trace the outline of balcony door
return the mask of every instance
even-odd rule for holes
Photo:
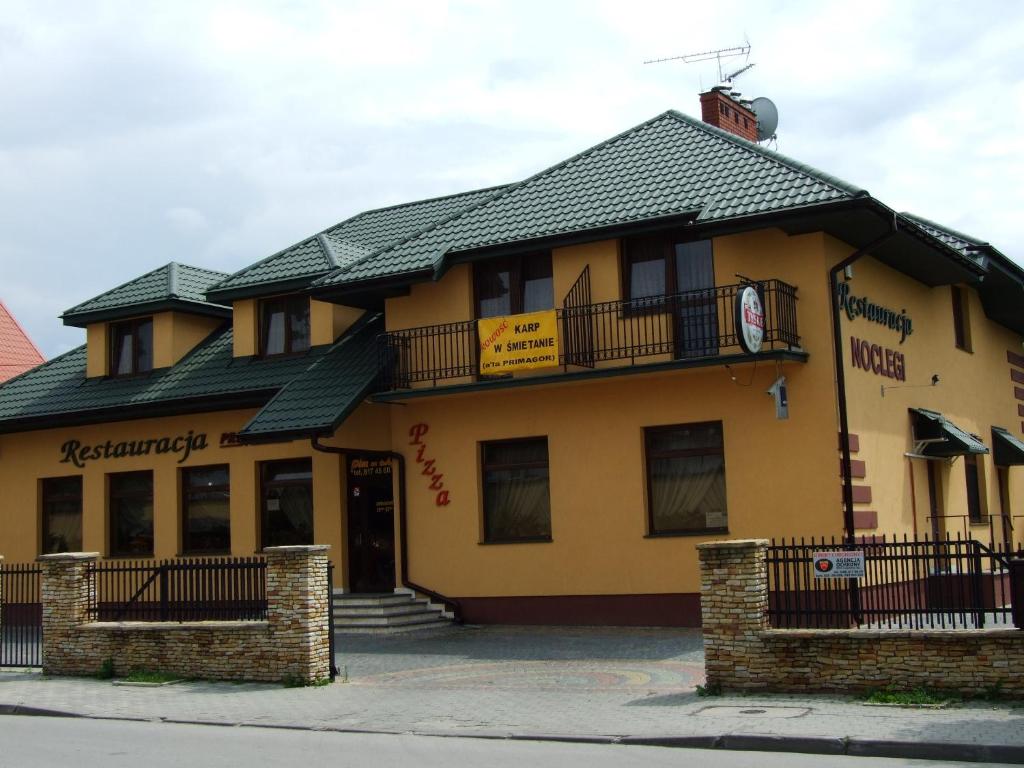
[[[719,336],[718,311],[711,239],[677,243],[674,247],[674,268],[678,298],[675,304],[675,338],[676,356],[681,358],[713,356],[719,353]]]

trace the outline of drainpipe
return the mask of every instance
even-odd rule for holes
[[[406,510],[406,474],[405,457],[400,453],[388,450],[384,451],[346,448],[324,445],[318,436],[309,439],[313,449],[321,452],[342,455],[352,453],[386,458],[396,462],[398,467],[399,497],[398,501],[400,546],[399,557],[399,582],[404,587],[425,595],[432,600],[445,606],[452,613],[456,623],[462,624],[461,607],[457,600],[440,594],[430,589],[411,581],[408,577],[407,517]]]
[[[858,249],[845,259],[832,267],[829,273],[829,280],[835,368],[836,372],[840,430],[840,445],[843,476],[843,499],[845,536],[848,544],[852,544],[854,540],[853,489],[851,455],[849,445],[849,429],[842,340],[840,308],[836,299],[838,291],[838,275],[868,252],[898,233],[898,222],[894,211],[890,230],[866,245]]]

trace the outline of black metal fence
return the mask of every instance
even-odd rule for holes
[[[0,667],[39,667],[42,663],[41,567],[34,563],[24,564],[0,563]]]
[[[265,620],[267,616],[266,579],[266,561],[260,557],[241,558],[218,557],[153,561],[112,560],[98,562],[90,567],[90,577],[93,581],[92,600],[88,610],[91,618],[96,621],[166,621],[173,622],[211,620]]]
[[[772,541],[768,548],[766,565],[769,595],[768,620],[774,628],[844,628],[951,629],[1014,626],[1013,604],[1024,601],[1024,569],[1016,560],[1024,555],[998,542],[986,545],[975,540],[958,537],[938,540],[879,537],[850,545],[832,538]],[[864,552],[864,576],[859,578],[829,578],[815,575],[814,553],[847,551]]]
[[[559,365],[592,367],[596,362],[627,360],[633,363],[640,357],[663,356],[682,360],[741,353],[735,310],[737,293],[752,282],[694,291],[596,303],[589,303],[589,273],[585,273],[565,298],[565,305],[555,311],[561,331]],[[479,343],[475,319],[383,333],[379,338],[380,385],[386,390],[407,388],[415,384],[477,375]],[[763,350],[789,349],[798,345],[795,287],[775,279],[756,282],[765,310]]]

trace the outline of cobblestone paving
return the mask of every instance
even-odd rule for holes
[[[284,688],[276,685],[191,682],[156,688],[117,687],[95,679],[47,678],[36,672],[0,672],[0,705],[30,707],[106,717],[379,731],[479,735],[678,736],[753,734],[781,736],[886,739],[914,742],[1024,745],[1024,709],[1005,705],[976,705],[940,710],[915,710],[868,707],[853,699],[833,696],[731,696],[700,698],[694,688],[701,679],[701,639],[697,632],[676,630],[517,628],[455,628],[426,636],[338,638],[338,659],[347,669],[349,683],[315,688]]]

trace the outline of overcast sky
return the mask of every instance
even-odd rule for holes
[[[1020,213],[1024,208],[1024,2],[798,2],[716,3],[623,1],[365,2],[186,2],[0,1],[0,295],[48,358],[85,341],[82,329],[64,328],[56,317],[66,308],[171,260],[232,272],[364,209],[518,180],[672,107],[699,117],[698,92],[717,80],[716,63],[643,65],[649,59],[751,43],[755,67],[736,81],[744,96],[769,96],[779,107],[778,150],[859,185],[890,206],[923,215],[987,240],[1018,261],[1024,260]]]

